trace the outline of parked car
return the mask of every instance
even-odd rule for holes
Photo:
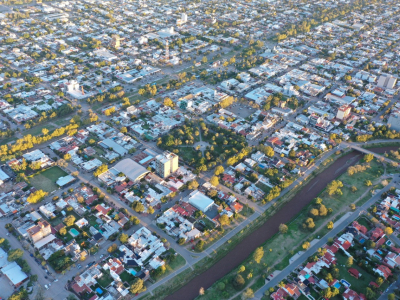
[[[44,285],[45,289],[48,290],[49,289],[48,285]]]

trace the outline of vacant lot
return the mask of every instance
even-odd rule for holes
[[[226,109],[243,118],[244,118],[248,117],[256,111],[257,110],[249,106],[248,105],[235,103],[236,104],[232,105]]]
[[[36,175],[29,179],[31,183],[36,189],[40,190],[39,189],[43,190],[47,192],[51,192],[57,189],[59,187],[55,184],[58,179],[59,178],[67,175],[67,173],[65,172],[60,168],[56,166],[48,169]]]

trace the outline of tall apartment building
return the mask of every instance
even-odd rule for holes
[[[168,176],[172,173],[174,173],[179,167],[178,165],[179,157],[175,154],[167,151],[162,154],[156,156],[155,164],[156,166],[156,173],[163,178],[169,177]]]
[[[340,120],[344,120],[348,118],[350,115],[351,110],[351,106],[347,105],[343,105],[339,107],[336,116],[336,118]]]
[[[37,223],[39,224],[37,225],[36,225],[27,230],[30,240],[34,243],[36,243],[38,241],[51,234],[51,228],[50,224],[46,221],[41,221]]]
[[[182,13],[181,16],[182,21],[185,23],[188,21],[188,17],[186,13]]]
[[[122,41],[126,38],[122,38],[118,35],[114,34],[113,36],[112,34],[112,40],[111,38],[110,46],[116,49],[118,49],[120,47],[121,41]]]

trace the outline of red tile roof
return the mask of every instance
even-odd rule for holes
[[[88,291],[86,292],[90,293],[93,291],[85,284],[81,287],[76,283],[71,286],[74,291],[78,294],[83,293],[81,292]]]
[[[191,216],[198,210],[195,207],[188,203],[184,202],[183,201],[180,205],[188,212],[189,216]]]
[[[358,279],[360,276],[360,272],[356,269],[352,268],[351,267],[348,271],[351,275]]]
[[[179,206],[180,205],[175,204],[172,208],[172,210],[181,215],[182,216],[189,216],[189,214],[186,210]]]
[[[87,205],[91,205],[94,201],[98,199],[98,196],[96,195],[95,195],[88,197],[85,201],[85,202]]]
[[[376,283],[372,281],[369,283],[369,285],[374,287],[379,288],[379,285]]]
[[[390,269],[386,266],[382,265],[380,265],[377,269],[382,272],[382,273],[386,280],[390,275],[391,277],[392,273]]]
[[[107,208],[107,209],[101,205],[99,204],[97,205],[96,205],[95,209],[99,212],[103,214],[103,215],[107,215],[108,212],[111,211],[111,208]]]
[[[227,174],[223,174],[223,178],[222,181],[227,182],[229,182],[233,184],[235,181],[235,177],[231,175]]]
[[[365,226],[361,225],[356,221],[355,220],[352,224],[352,226],[360,231],[361,233],[366,234],[368,230],[367,229]]]
[[[275,300],[284,300],[289,296],[284,289],[280,288],[277,291],[272,294],[271,293],[271,298]]]
[[[384,233],[382,229],[377,227],[377,228],[374,229],[371,233],[371,238],[375,241],[376,241],[383,236]]]

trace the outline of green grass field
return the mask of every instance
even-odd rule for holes
[[[56,166],[48,169],[30,178],[30,182],[35,188],[39,190],[39,189],[43,190],[47,192],[51,192],[57,189],[56,181],[57,181],[59,177],[62,177],[67,175],[67,173],[60,168]]]
[[[186,261],[181,255],[177,254],[175,260],[169,263],[166,263],[166,269],[165,273],[160,276],[159,276],[154,280],[158,281],[186,264]]]
[[[134,276],[130,273],[125,270],[125,271],[120,274],[120,279],[121,277],[122,282],[128,282],[126,283],[131,284],[135,278],[135,276]]]
[[[260,182],[256,184],[256,188],[257,187],[267,194],[268,194],[271,189],[271,188],[264,184]]]
[[[37,136],[42,134],[42,129],[46,128],[46,129],[50,130],[48,131],[50,132],[55,129],[55,126],[51,125],[46,123],[46,124],[39,125],[27,130],[22,133],[25,135],[26,135],[30,134],[34,136]]]
[[[340,279],[344,279],[351,284],[351,289],[352,289],[359,293],[364,293],[365,295],[365,290],[369,285],[370,281],[375,281],[377,277],[375,277],[370,274],[358,266],[355,263],[350,267],[356,269],[363,275],[361,277],[357,279],[351,275],[349,274],[348,269],[350,269],[344,265],[346,265],[347,257],[342,254],[339,252],[335,254],[335,255],[337,259],[337,266],[340,272]]]
[[[58,119],[54,121],[53,122],[53,123],[58,125],[60,126],[64,126],[70,123],[70,118],[65,118],[67,119]]]

